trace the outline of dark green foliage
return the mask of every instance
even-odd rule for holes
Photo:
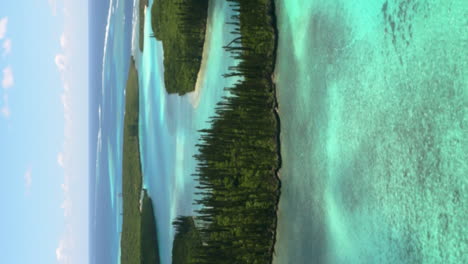
[[[139,47],[141,52],[145,51],[144,50],[144,33],[145,35],[144,29],[145,13],[144,11],[145,9],[148,5],[148,0],[139,0]]]
[[[142,264],[150,264],[159,263],[159,256],[158,245],[156,225],[152,200],[147,194],[146,190],[144,190],[144,196],[142,201],[141,224],[142,229],[141,232],[141,256]]]
[[[139,202],[142,185],[142,178],[140,164],[139,144],[138,135],[138,112],[139,108],[138,89],[138,76],[133,59],[130,66],[127,83],[124,128],[123,153],[123,157],[122,178],[123,220],[121,238],[121,264],[134,263],[141,263],[140,248],[141,250],[141,240],[140,236],[141,230],[141,220],[139,208]]]
[[[280,183],[276,173],[280,167],[279,146],[279,120],[275,109],[277,105],[274,85],[271,78],[274,69],[276,46],[276,38],[273,1],[264,0],[228,0],[233,8],[241,14],[232,16],[232,23],[238,27],[233,31],[234,39],[224,48],[241,61],[238,65],[231,67],[225,77],[242,76],[243,80],[228,88],[233,96],[225,98],[216,108],[216,114],[211,120],[211,128],[203,130],[198,148],[200,152],[195,157],[199,163],[196,174],[200,199],[195,202],[203,207],[197,211],[200,223],[199,230],[203,242],[197,256],[184,263],[271,263],[276,231],[276,214]]]
[[[208,0],[155,0],[151,9],[152,21],[152,27],[155,38],[162,41],[164,53],[164,77],[166,89],[168,93],[177,93],[181,95],[194,90],[197,77],[201,64],[206,27],[208,6]]]
[[[121,237],[121,263],[126,264],[133,263],[138,264],[145,263],[159,263],[159,256],[156,233],[156,225],[153,210],[152,202],[145,190],[142,200],[142,210],[140,213],[140,201],[142,190],[142,176],[139,147],[138,128],[139,101],[138,88],[138,76],[133,58],[130,67],[126,90],[126,101],[124,127],[122,180],[123,218]]]
[[[191,259],[194,259],[199,252],[201,245],[201,238],[199,232],[196,228],[195,223],[193,217],[179,216],[173,224],[174,224],[176,230],[176,234],[174,240],[172,252],[172,264],[182,264],[189,263]]]

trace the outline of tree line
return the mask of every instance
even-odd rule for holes
[[[235,12],[229,23],[235,26],[232,32],[234,39],[223,48],[233,57],[241,61],[236,65],[230,67],[224,77],[241,76],[240,80],[231,87],[227,87],[231,95],[226,97],[216,106],[215,115],[210,118],[211,128],[201,130],[198,153],[194,156],[198,163],[194,176],[198,182],[195,204],[201,205],[195,218],[202,243],[188,263],[271,263],[276,231],[276,213],[280,190],[280,182],[277,175],[281,160],[279,154],[279,120],[275,110],[277,106],[274,86],[271,76],[274,69],[276,42],[276,29],[273,3],[269,0],[227,0]],[[177,232],[184,230],[182,226],[184,222],[180,218],[174,223]]]
[[[153,37],[162,42],[164,51],[164,77],[166,89],[169,93],[177,93],[181,95],[194,90],[197,76],[199,70],[201,65],[207,19],[208,5],[208,0],[155,0],[151,9],[152,21]]]

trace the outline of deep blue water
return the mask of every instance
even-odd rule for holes
[[[119,196],[121,189],[121,172],[123,124],[124,94],[126,78],[128,71],[131,46],[131,39],[133,2],[128,1],[90,1],[90,94],[90,222],[90,263],[119,263],[119,256],[121,217],[121,203]]]

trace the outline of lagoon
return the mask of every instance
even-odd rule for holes
[[[468,67],[466,15],[468,8],[465,1],[333,1],[279,0],[277,4],[280,40],[276,74],[282,130],[283,167],[281,171],[282,195],[280,200],[277,244],[274,263],[466,263],[468,199],[467,190],[467,111]]]

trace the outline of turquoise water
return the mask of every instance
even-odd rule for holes
[[[167,94],[164,86],[162,61],[163,57],[162,44],[149,37],[152,31],[149,9],[145,19],[145,48],[143,54],[133,48],[139,72],[140,92],[140,135],[142,166],[144,177],[144,184],[154,201],[161,257],[162,263],[171,263],[171,254],[174,231],[171,222],[179,215],[192,215],[194,210],[192,203],[195,183],[191,174],[195,172],[196,165],[193,155],[197,153],[194,145],[198,143],[199,135],[198,130],[207,127],[209,118],[214,115],[215,104],[228,94],[222,89],[231,85],[236,79],[225,79],[221,76],[227,71],[227,67],[235,63],[222,49],[232,38],[229,34],[230,28],[224,23],[232,14],[226,1],[211,1],[209,9],[207,43],[209,47],[206,59],[207,60],[205,72],[201,76],[201,87],[198,98],[193,93],[184,96],[172,95]]]
[[[280,39],[276,77],[278,86],[280,113],[282,121],[282,143],[283,167],[281,171],[282,189],[279,212],[278,235],[274,263],[468,263],[468,197],[467,193],[468,111],[468,1],[421,1],[413,0],[377,1],[373,0],[345,1],[279,0],[277,4]]]

